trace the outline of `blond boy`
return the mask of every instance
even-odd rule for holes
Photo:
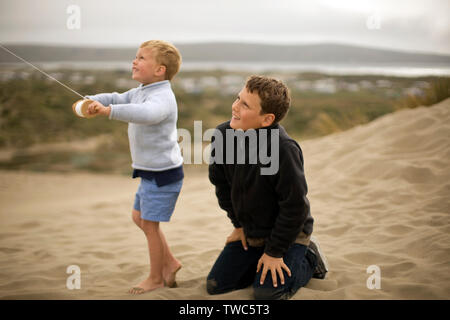
[[[95,101],[89,106],[88,113],[98,115],[107,116],[111,119],[127,122],[130,148],[132,160],[133,178],[140,177],[141,182],[136,194],[132,215],[133,222],[145,233],[148,245],[150,260],[150,271],[149,276],[129,290],[130,294],[139,294],[166,286],[171,287],[175,286],[175,275],[181,267],[180,261],[175,258],[171,252],[160,226],[160,222],[170,220],[179,194],[181,189],[184,176],[182,164],[183,160],[177,141],[177,105],[175,96],[171,88],[170,80],[178,73],[181,63],[181,56],[178,50],[171,44],[164,41],[152,40],[143,43],[138,50],[132,65],[132,78],[142,83],[137,87],[123,93],[104,93],[86,97]]]

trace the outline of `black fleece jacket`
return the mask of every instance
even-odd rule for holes
[[[227,160],[226,149],[227,139],[226,130],[233,130],[227,121],[216,128],[216,133],[212,138],[211,158],[214,162],[209,165],[209,178],[215,189],[219,205],[227,214],[236,228],[243,227],[246,238],[265,238],[265,253],[273,257],[282,257],[301,231],[310,236],[313,228],[313,219],[310,213],[310,206],[307,197],[307,186],[303,166],[303,159],[302,150],[295,140],[289,137],[283,127],[278,124],[255,130],[258,143],[249,144],[249,139],[245,139],[245,145],[241,143],[241,150],[245,149],[245,164],[237,164],[236,156],[239,145],[234,137],[234,161]],[[279,167],[276,173],[269,175],[261,175],[261,168],[271,167],[265,160],[261,161],[259,152],[261,139],[265,140],[269,155],[273,156],[277,146],[279,151]],[[257,148],[258,159],[256,163],[249,162],[252,148]],[[271,144],[271,133],[273,129],[278,129],[279,137],[274,145]],[[261,134],[261,130],[266,130],[267,136]],[[222,139],[215,138],[217,134],[221,134]]]

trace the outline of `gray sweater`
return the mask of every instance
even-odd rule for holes
[[[183,160],[179,146],[177,142],[177,130],[176,126],[177,118],[177,103],[169,81],[165,80],[147,85],[141,85],[126,92],[120,94],[116,92],[112,93],[104,93],[85,97],[111,107],[110,119],[118,120],[128,122],[128,134],[133,168],[138,169],[152,171],[161,171],[171,169],[182,165]]]

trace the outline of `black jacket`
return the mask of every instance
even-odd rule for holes
[[[246,238],[265,238],[265,253],[274,257],[282,257],[302,230],[306,235],[312,234],[313,224],[313,219],[310,213],[310,206],[307,197],[307,186],[303,166],[303,157],[301,148],[293,139],[289,137],[283,127],[277,124],[269,127],[255,130],[258,143],[249,143],[250,138],[245,140],[245,145],[238,143],[234,137],[234,161],[227,161],[227,150],[225,146],[230,143],[231,138],[227,139],[226,130],[231,128],[228,121],[220,125],[216,129],[222,136],[222,144],[214,135],[212,139],[211,159],[216,161],[209,165],[209,179],[215,186],[219,205],[227,214],[236,228],[243,227]],[[279,129],[279,168],[275,174],[267,175],[261,175],[261,168],[266,168],[271,165],[259,158],[260,141],[265,141],[273,156],[277,146],[271,144],[272,129]],[[245,149],[245,164],[236,164],[236,156],[238,148]],[[258,156],[256,164],[248,163],[252,154],[250,151],[256,147]],[[262,129],[267,129],[267,140],[261,133]]]

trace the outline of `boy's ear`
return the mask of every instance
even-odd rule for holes
[[[272,113],[266,113],[268,114],[264,114],[263,122],[262,123],[263,127],[266,127],[272,125],[275,119],[275,115]]]
[[[164,65],[160,65],[156,71],[156,75],[159,76],[165,75],[166,71],[166,66]]]

